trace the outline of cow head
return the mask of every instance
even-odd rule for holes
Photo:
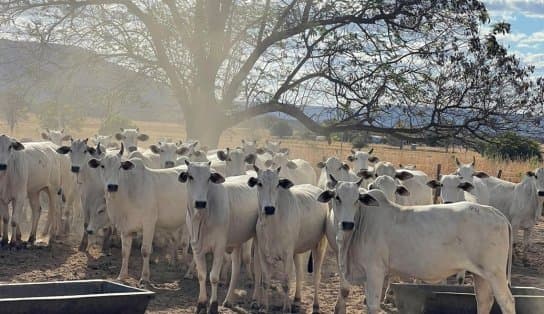
[[[473,177],[475,173],[475,164],[476,160],[474,156],[473,159],[472,163],[462,164],[456,157],[455,160],[456,164],[458,168],[457,167],[456,173],[460,178],[463,182],[468,182],[472,183],[473,181]]]
[[[217,151],[217,156],[220,160],[225,161],[226,166],[225,171],[226,176],[233,176],[242,175],[246,173],[246,164],[252,164],[255,162],[256,156],[255,154],[246,154],[244,150],[241,148],[230,149],[228,148],[225,150],[221,150]]]
[[[283,152],[285,153],[279,152],[281,153],[276,153],[272,158],[272,165],[276,167],[280,167],[284,169],[295,169],[298,167],[297,164],[290,160],[289,159],[289,153],[287,152]]]
[[[440,188],[440,195],[442,202],[446,204],[458,202],[465,201],[465,197],[464,192],[468,192],[472,191],[473,187],[472,183],[468,182],[463,182],[460,176],[455,174],[448,175],[443,175],[439,182],[435,180],[428,181],[426,185],[434,189]]]
[[[114,193],[118,191],[119,185],[120,172],[129,170],[133,169],[135,165],[129,160],[123,161],[124,146],[121,142],[121,148],[119,152],[107,152],[101,160],[94,158],[89,160],[88,164],[91,168],[98,169],[100,173],[103,183],[107,192]]]
[[[369,190],[376,189],[381,190],[389,200],[394,202],[396,199],[396,195],[405,196],[409,196],[410,192],[406,188],[405,186],[397,184],[397,182],[389,176],[383,175],[376,178],[373,182],[369,184],[368,188]]]
[[[170,142],[166,143],[158,142],[158,144],[154,144],[149,147],[152,152],[159,155],[160,159],[160,164],[161,168],[171,168],[175,166],[177,158],[182,155],[185,151],[181,148],[182,143],[172,143]]]
[[[536,185],[537,191],[539,197],[544,197],[544,168],[537,168],[534,172],[535,177],[536,181]]]
[[[113,136],[109,135],[95,135],[93,138],[94,144],[96,145],[100,144],[101,147],[105,149],[108,148],[118,148],[117,143],[113,142]]]
[[[188,200],[188,205],[190,209],[202,210],[208,208],[208,200],[209,184],[220,184],[225,181],[224,177],[210,169],[211,162],[206,162],[202,163],[198,162],[192,162],[186,161],[187,170],[180,173],[179,177],[179,181],[187,184]]]
[[[350,168],[348,164],[342,162],[337,158],[333,156],[328,158],[325,162],[319,162],[317,166],[322,169],[324,169],[325,173],[327,177],[327,181],[329,181],[331,175],[338,180],[343,181],[347,181],[350,179],[349,172]]]
[[[358,172],[362,170],[368,170],[369,166],[369,163],[375,163],[379,161],[378,157],[372,156],[373,150],[372,148],[370,151],[366,152],[360,150],[356,151],[352,149],[351,151],[351,155],[348,156],[348,160],[354,164],[354,171]]]
[[[245,153],[249,155],[250,154],[257,154],[257,141],[251,141],[242,139],[242,148]]]
[[[88,139],[79,140],[72,141],[70,146],[62,146],[57,149],[57,153],[62,154],[69,154],[72,163],[71,170],[74,173],[79,173],[82,168],[87,165],[87,162],[92,158],[99,158],[102,153],[101,145],[99,143],[96,148],[88,146]]]
[[[24,145],[12,138],[5,135],[0,135],[0,171],[6,171],[9,165],[9,162],[12,156],[15,152],[20,151],[24,149]]]
[[[55,130],[45,129],[45,131],[41,133],[41,135],[44,140],[48,140],[55,144],[62,147],[62,143],[71,139],[71,137],[69,134],[65,134],[65,130],[63,129],[59,131],[60,130]]]
[[[128,154],[129,153],[137,150],[138,145],[138,141],[146,141],[150,138],[147,134],[140,133],[139,128],[133,129],[128,129],[120,128],[121,132],[115,134],[115,138],[122,143],[127,150]]]
[[[263,214],[266,215],[274,215],[278,206],[278,197],[280,189],[289,189],[294,185],[290,180],[281,178],[278,176],[282,168],[261,170],[255,166],[254,167],[258,177],[252,177],[248,180],[248,184],[251,188],[257,186],[259,206],[259,215]]]
[[[361,189],[362,180],[355,182],[337,181],[332,176],[331,181],[335,183],[334,186],[330,186],[329,189],[321,193],[318,198],[318,201],[325,203],[331,202],[332,208],[334,212],[335,221],[338,225],[338,230],[341,232],[351,232],[355,226],[355,219],[360,206],[360,202],[370,206],[374,206],[378,204],[373,198],[364,193],[367,190]]]
[[[379,162],[375,165],[374,169],[374,173],[375,177],[380,177],[378,176],[386,175],[391,177],[394,178],[397,176],[397,172],[394,165],[392,163],[388,162]]]
[[[265,141],[266,149],[267,151],[273,154],[277,153],[281,151],[280,144],[281,146],[281,141],[276,142],[267,140]]]
[[[106,201],[104,197],[98,197],[92,200],[94,204],[91,207],[92,210],[89,214],[89,221],[85,231],[90,235],[96,234],[101,236],[100,231],[110,227],[111,223],[107,212]]]

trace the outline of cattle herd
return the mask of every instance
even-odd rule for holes
[[[289,149],[280,147],[281,142],[266,141],[264,148],[255,141],[242,140],[240,147],[210,150],[195,141],[179,142],[163,141],[141,150],[137,144],[150,138],[136,129],[121,129],[120,133],[88,139],[73,139],[62,131],[48,130],[41,135],[46,142],[19,141],[6,135],[0,136],[0,205],[2,245],[20,246],[35,243],[41,209],[40,193],[45,195],[49,205],[43,234],[51,239],[68,233],[74,208],[82,207],[84,231],[79,250],[87,251],[90,236],[103,239],[102,250],[109,251],[112,234],[119,234],[122,245],[122,262],[118,280],[127,279],[133,236],[141,236],[141,254],[143,261],[140,284],[145,286],[150,280],[150,255],[155,241],[165,242],[175,258],[179,249],[193,257],[186,277],[196,271],[199,287],[196,313],[218,313],[218,283],[222,268],[228,260],[231,265],[230,285],[223,306],[231,306],[235,301],[235,290],[242,263],[254,282],[252,307],[268,312],[271,280],[279,280],[283,311],[296,311],[301,304],[302,278],[305,271],[314,272],[313,313],[319,313],[319,288],[323,261],[328,245],[335,252],[341,278],[335,313],[345,313],[351,284],[365,285],[368,313],[378,313],[388,284],[395,280],[418,280],[431,283],[441,282],[453,274],[461,284],[466,271],[472,273],[479,313],[489,313],[495,298],[504,314],[515,313],[514,302],[509,286],[514,238],[518,230],[523,229],[522,253],[528,251],[531,231],[541,214],[544,195],[544,168],[526,172],[520,183],[507,182],[476,170],[476,159],[466,165],[456,160],[458,170],[435,181],[413,167],[396,167],[388,161],[380,161],[373,151],[352,150],[347,163],[336,157],[330,157],[319,163],[320,177],[306,160],[289,158]],[[20,225],[25,216],[23,211],[27,201],[32,211],[31,231],[27,242],[22,241]],[[211,295],[207,295],[207,255],[214,255],[209,276]],[[437,188],[443,204],[433,204],[433,192]],[[294,298],[290,297],[291,278],[296,280]]]

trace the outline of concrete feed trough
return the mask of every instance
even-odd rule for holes
[[[439,285],[417,284],[393,284],[392,287],[395,299],[395,303],[399,313],[408,314],[456,314],[475,313],[477,312],[475,295],[472,286]],[[511,290],[514,296],[516,305],[516,313],[521,314],[539,314],[544,313],[544,289],[529,287],[512,287]],[[497,303],[495,303],[490,314],[500,314],[501,312]]]
[[[65,313],[92,314],[120,313],[133,314],[144,313],[150,300],[154,296],[154,292],[147,291],[104,280],[81,280],[79,281],[68,281],[33,283],[0,284],[0,314],[38,313],[42,314]]]

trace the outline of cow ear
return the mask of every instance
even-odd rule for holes
[[[374,148],[371,148],[368,153],[370,156],[373,152]]]
[[[123,140],[124,139],[124,135],[123,135],[120,133],[116,133],[115,135],[115,139],[119,141]]]
[[[158,146],[154,144],[152,145],[150,145],[149,148],[154,154],[160,154],[160,150]]]
[[[42,132],[41,135],[42,139],[46,140],[50,140],[50,138],[48,134],[44,132]]]
[[[365,170],[360,170],[357,174],[357,176],[361,177],[365,179],[373,178],[374,176],[373,171]]]
[[[353,155],[357,152],[352,148],[351,150],[350,150]]]
[[[212,172],[210,176],[210,180],[211,182],[216,184],[220,184],[225,182],[225,178],[220,174],[216,172]]]
[[[355,161],[355,157],[351,155],[348,155],[347,159],[349,160],[347,161],[354,162]]]
[[[298,168],[297,164],[292,161],[288,161],[286,165],[287,167],[287,168],[291,169],[295,169]]]
[[[406,189],[407,188],[401,185],[400,185],[398,186],[397,186],[396,190],[396,194],[403,196],[409,196],[410,194],[410,192]]]
[[[527,170],[526,175],[532,177],[536,177],[536,174],[532,171],[528,171]]]
[[[436,180],[431,180],[427,182],[426,185],[431,188],[434,189],[438,188],[442,186],[442,184]]]
[[[379,161],[379,158],[375,156],[370,156],[368,159],[369,162],[375,163]]]
[[[218,150],[217,153],[217,157],[222,161],[226,161],[228,157],[224,150]]]
[[[180,155],[184,155],[188,153],[189,149],[186,147],[181,147],[176,150],[176,154]]]
[[[457,166],[460,167],[461,165],[461,164],[457,157],[456,156],[455,161]]]
[[[256,160],[256,155],[254,154],[250,154],[245,157],[244,161],[249,164],[254,164]]]
[[[395,178],[399,179],[400,180],[405,180],[413,178],[413,175],[409,172],[405,171],[401,171],[396,173]]]
[[[364,204],[368,206],[378,206],[379,204],[377,200],[375,198],[368,194],[364,193],[360,194],[359,195],[359,201]]]
[[[62,146],[60,147],[55,151],[59,154],[68,154],[71,150],[71,148],[67,146]]]
[[[253,187],[258,183],[258,179],[254,177],[251,177],[249,178],[247,183],[249,187]]]
[[[87,147],[87,151],[92,155],[95,155],[97,151],[94,147]]]
[[[279,180],[278,186],[282,187],[284,189],[288,189],[295,185],[293,183],[293,182],[288,179],[284,179],[286,178]]]
[[[100,161],[99,161],[96,159],[92,159],[88,161],[88,165],[92,168],[96,168],[100,165]]]
[[[348,165],[349,164],[343,163],[341,167],[345,170],[348,171],[350,170],[350,166]]]
[[[317,167],[321,169],[325,167],[325,163],[321,161],[317,163]]]
[[[319,195],[317,200],[320,202],[324,203],[328,203],[335,195],[335,192],[330,190],[325,190],[327,191],[324,191]]]
[[[464,191],[469,192],[474,189],[474,187],[471,183],[467,182],[463,182],[456,186]]]
[[[490,176],[484,172],[480,171],[479,172],[475,172],[474,171],[473,176],[480,178],[487,178]]]
[[[146,134],[139,134],[138,137],[137,137],[139,141],[147,141],[149,138],[150,137]]]
[[[12,148],[17,151],[23,150],[25,148],[23,144],[17,141],[14,141],[11,145]]]
[[[184,172],[186,171],[182,172],[181,172],[178,177],[178,181],[182,183],[186,183],[188,179],[188,172]]]
[[[130,170],[134,168],[134,163],[131,163],[133,162],[126,160],[128,161],[121,162],[121,168],[124,170]]]
[[[63,135],[62,141],[69,141],[71,139],[71,135],[65,135],[64,137]]]

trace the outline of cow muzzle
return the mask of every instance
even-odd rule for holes
[[[7,164],[0,164],[0,171],[5,171],[7,168]]]
[[[135,146],[130,146],[129,148],[128,146],[128,151],[131,152],[137,151],[137,147]]]
[[[79,173],[80,171],[80,167],[78,166],[72,166],[71,168],[71,172],[74,173]]]
[[[176,164],[172,161],[166,161],[165,164],[165,168],[173,168],[175,165]]]
[[[274,215],[275,211],[275,207],[271,206],[265,206],[264,209],[265,214],[268,215]]]
[[[341,227],[343,231],[352,231],[354,228],[354,222],[347,222],[345,221],[341,223]]]
[[[207,205],[207,202],[205,201],[195,201],[195,208],[198,209],[205,209]]]
[[[118,185],[116,184],[108,184],[107,187],[108,192],[117,192],[118,190]]]
[[[451,204],[454,202],[448,201],[446,201],[442,203],[446,204]]]
[[[538,196],[540,197],[544,197],[544,191],[538,191]]]
[[[94,231],[89,229],[87,229],[86,232],[88,235],[93,235]]]

